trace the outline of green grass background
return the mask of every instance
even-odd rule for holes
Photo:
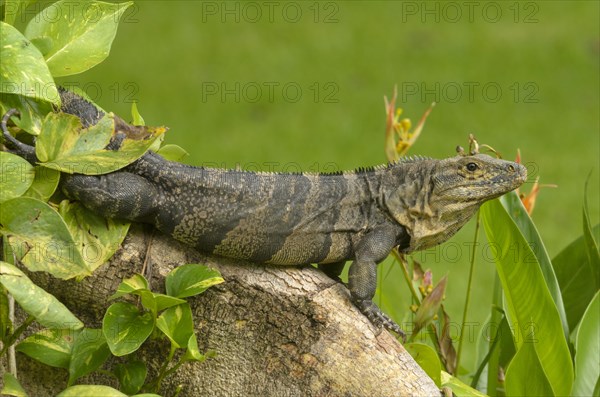
[[[333,165],[342,170],[385,162],[383,95],[390,95],[395,84],[400,87],[400,105],[415,123],[432,100],[438,102],[411,154],[441,157],[454,156],[456,144],[467,146],[468,132],[498,150],[505,158],[513,159],[519,147],[532,179],[539,176],[541,183],[558,184],[558,188],[541,190],[533,217],[552,257],[581,233],[584,184],[591,171],[588,193],[592,223],[598,223],[599,125],[599,3],[595,1],[476,2],[471,15],[464,2],[292,2],[258,2],[140,1],[124,17],[108,60],[84,74],[60,79],[60,83],[78,85],[106,109],[128,117],[134,98],[147,124],[170,126],[166,142],[179,144],[191,153],[186,163],[270,168],[315,170]],[[473,221],[448,244],[415,257],[434,271],[435,282],[448,273],[446,305],[457,331],[462,314],[469,261],[468,242],[473,240]],[[479,249],[463,365],[471,370],[475,361],[475,338],[490,310],[494,265]],[[383,307],[400,321],[410,304],[409,295],[395,267],[389,273],[387,263]],[[238,83],[240,97],[207,94],[207,84],[235,89]],[[303,92],[296,102],[288,99],[296,94],[291,88],[286,98],[281,88],[285,85],[300,87]],[[417,94],[406,92],[406,87],[418,87]],[[276,85],[270,99],[267,84]],[[255,100],[257,84],[262,90],[259,100]],[[333,103],[323,97],[333,92]],[[467,85],[474,86],[472,97]],[[302,13],[295,23],[297,9]]]

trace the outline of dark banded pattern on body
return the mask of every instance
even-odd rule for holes
[[[157,155],[149,154],[132,166],[132,171],[145,177],[161,187],[161,191],[173,191],[175,194],[161,196],[161,210],[156,216],[154,223],[158,229],[205,252],[263,263],[283,265],[296,265],[314,263],[329,263],[352,259],[354,238],[357,234],[367,230],[373,219],[369,219],[380,185],[376,170],[358,173],[332,174],[277,174],[203,168],[195,168],[193,173],[181,171],[188,166],[167,162]],[[179,186],[185,186],[184,191],[177,191]]]

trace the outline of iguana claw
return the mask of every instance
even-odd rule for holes
[[[377,327],[384,328],[397,334],[401,337],[404,344],[406,341],[406,334],[402,330],[399,325],[394,322],[391,318],[381,311],[379,307],[370,300],[363,300],[355,302],[355,304],[359,309],[371,322],[371,323]]]

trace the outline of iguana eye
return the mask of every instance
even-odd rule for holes
[[[471,162],[466,165],[467,170],[471,172],[473,172],[478,169],[478,165],[475,163]]]

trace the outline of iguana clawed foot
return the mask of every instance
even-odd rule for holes
[[[381,311],[381,309],[374,303],[370,300],[361,300],[354,302],[357,307],[371,322],[371,323],[377,327],[384,328],[397,334],[402,337],[403,343],[406,342],[406,334],[402,330],[399,325],[394,322],[391,318]]]

